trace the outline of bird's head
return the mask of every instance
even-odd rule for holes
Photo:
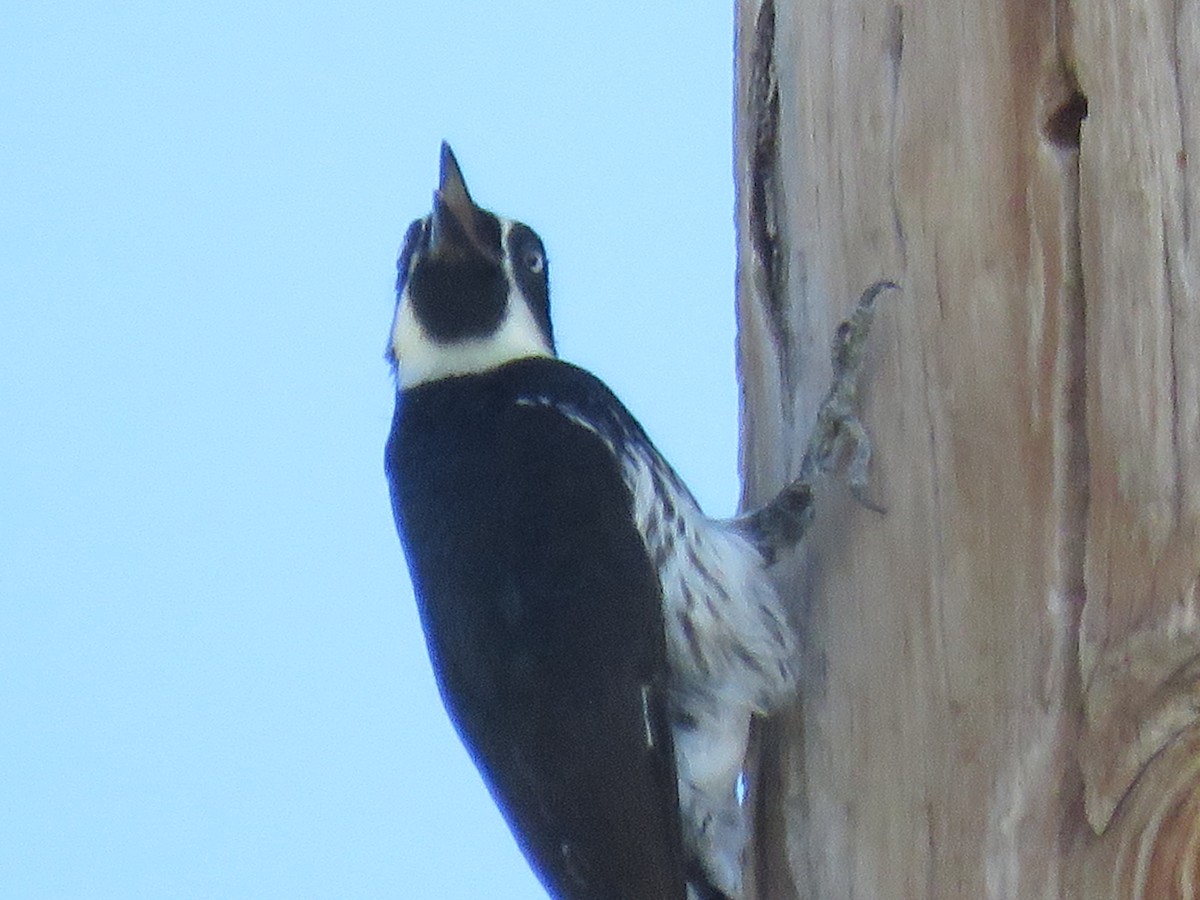
[[[401,389],[449,377],[484,372],[519,358],[556,355],[549,315],[548,266],[542,240],[526,225],[485,211],[473,202],[449,144],[441,144],[440,178],[430,214],[410,224],[397,263],[397,303],[387,355],[397,371]]]

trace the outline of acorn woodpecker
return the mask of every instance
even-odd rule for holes
[[[734,520],[710,520],[622,403],[592,374],[557,358],[549,311],[547,257],[542,241],[528,226],[476,206],[449,145],[442,144],[440,180],[430,214],[410,224],[398,260],[397,299],[388,352],[399,390],[385,458],[393,508],[444,705],[528,860],[551,895],[566,900],[734,900],[742,896],[742,866],[748,828],[741,781],[751,718],[779,707],[795,690],[798,652],[786,610],[766,570],[778,549],[798,539],[812,512],[807,480],[792,485],[762,511]],[[859,469],[867,464],[859,435],[852,434]],[[837,424],[854,426],[853,414],[837,415]]]

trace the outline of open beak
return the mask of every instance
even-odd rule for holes
[[[494,254],[486,250],[477,233],[477,218],[481,212],[469,195],[461,170],[449,145],[444,140],[441,145],[439,186],[434,195],[429,252],[432,257],[446,259],[481,256],[490,260]]]

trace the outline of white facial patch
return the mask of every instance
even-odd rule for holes
[[[502,264],[509,289],[504,316],[494,331],[486,336],[446,342],[431,337],[414,313],[407,285],[398,302],[391,335],[392,352],[398,364],[399,388],[404,389],[449,377],[486,372],[518,359],[530,357],[554,357],[554,352],[517,285],[510,260],[506,254]],[[506,246],[513,221],[501,218],[502,246]]]

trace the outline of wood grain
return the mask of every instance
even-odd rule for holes
[[[804,693],[792,714],[765,725],[755,793],[760,822],[754,869],[761,898],[1184,897],[1197,869],[1200,739],[1194,736],[1200,700],[1200,313],[1193,222],[1200,222],[1192,153],[1200,153],[1200,3],[922,1],[738,0],[735,144],[739,233],[739,361],[743,392],[743,462],[746,505],[764,500],[793,474],[828,374],[828,337],[867,283],[892,277],[905,287],[879,310],[867,377],[865,418],[877,446],[872,496],[888,510],[884,518],[856,505],[838,485],[822,486],[817,528],[803,557],[779,565],[808,654]]]

